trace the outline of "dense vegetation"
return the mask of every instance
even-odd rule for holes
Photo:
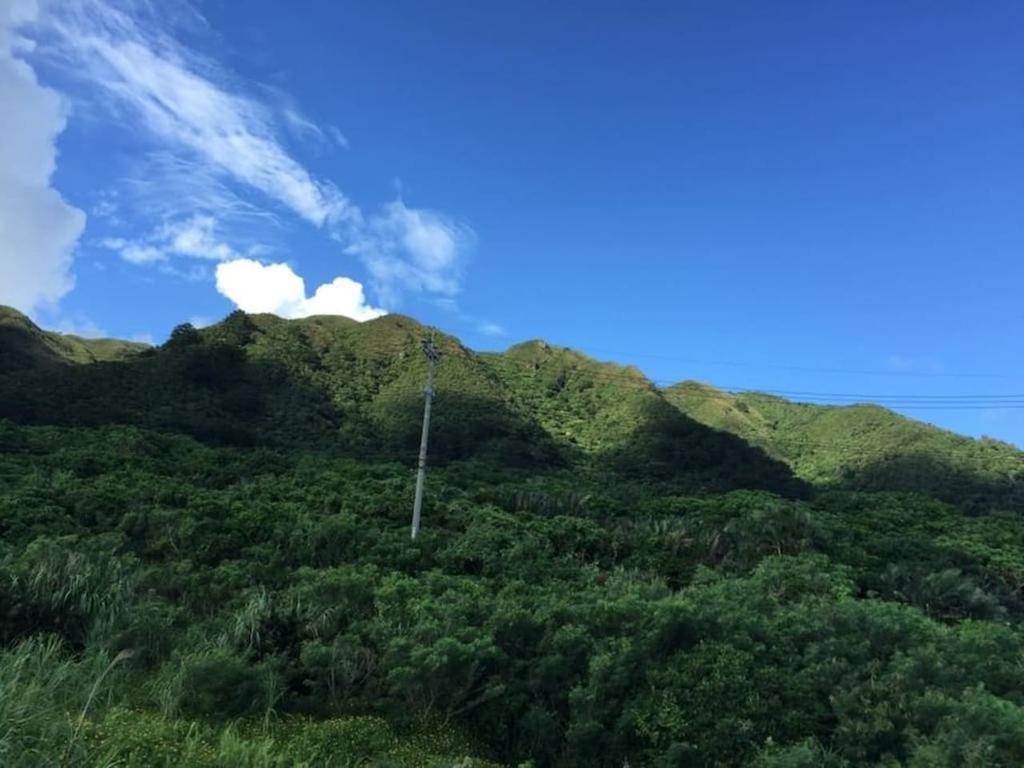
[[[22,314],[11,308],[0,306],[0,373],[28,367],[50,367],[63,364],[121,360],[147,349],[146,344],[110,339],[88,339],[69,334],[63,334],[41,330]]]
[[[875,473],[870,484],[820,458],[829,439],[785,410],[761,410],[775,442],[749,437],[730,423],[711,428],[674,393],[659,391],[636,372],[533,341],[501,355],[477,355],[443,336],[428,502],[421,536],[410,542],[408,526],[425,365],[417,348],[425,329],[396,315],[363,324],[327,317],[296,321],[237,313],[210,329],[179,328],[164,347],[90,365],[39,365],[27,356],[0,377],[0,759],[3,765],[258,766],[592,765],[597,766],[1009,766],[1024,763],[1024,527],[1020,525],[1021,455],[906,423],[906,440],[888,445],[886,458],[931,454],[935,471],[961,466],[962,484],[940,486],[925,473],[915,494],[906,473]],[[853,474],[864,466],[863,453],[852,451]],[[887,413],[875,439],[888,439]]]
[[[753,392],[732,395],[695,382],[685,382],[665,390],[665,397],[681,410],[702,424],[733,433],[791,466],[798,476],[817,486],[858,490],[896,490],[925,493],[982,512],[995,507],[1007,510],[1024,508],[1024,456],[1012,445],[989,438],[974,440],[900,416],[876,405],[827,406],[788,402],[781,398]]]

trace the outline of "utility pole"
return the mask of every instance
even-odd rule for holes
[[[430,337],[422,342],[422,347],[428,361],[428,372],[427,383],[424,389],[425,401],[418,466],[414,505],[410,537],[414,540],[419,532],[425,479],[429,428],[433,391],[433,385],[435,366],[440,357],[440,351],[434,342],[434,335],[432,331]]]

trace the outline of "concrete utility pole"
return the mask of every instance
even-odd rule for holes
[[[425,390],[425,403],[418,463],[418,468],[411,531],[411,537],[414,541],[419,531],[421,516],[423,494],[425,481],[429,426],[433,393],[433,385],[435,366],[440,357],[440,351],[434,342],[432,331],[430,338],[422,342],[422,348],[428,360],[428,376]]]

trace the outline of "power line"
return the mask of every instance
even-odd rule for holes
[[[1000,393],[956,394],[948,395],[881,393],[856,393],[822,392],[802,390],[774,389],[729,385],[714,385],[716,389],[729,392],[759,393],[799,396],[803,395],[817,397],[840,398],[886,398],[965,399],[1024,400],[1024,393]],[[567,370],[585,373],[588,377],[606,380],[614,380],[641,384],[649,382],[660,387],[669,387],[687,383],[694,380],[678,380],[660,379],[627,373],[618,374],[600,371],[589,371],[577,368]],[[697,382],[693,382],[703,386],[711,386]]]
[[[798,405],[836,406],[873,405],[902,410],[1013,410],[1024,409],[1024,396],[993,396],[951,395],[947,396],[915,395],[883,395],[868,393],[857,394],[817,393],[780,390],[748,390],[741,388],[721,387],[718,392],[703,391],[698,394],[684,394],[683,398],[688,404],[713,401],[733,403],[736,397],[741,397],[745,400],[773,401],[783,399]],[[631,384],[647,389],[659,390],[656,380],[642,379],[632,376],[620,376],[588,372],[588,379]],[[399,390],[410,395],[419,394],[419,390],[409,389]],[[390,393],[397,393],[392,387]],[[1020,399],[1004,399],[1015,397]]]
[[[928,372],[918,372],[871,369],[849,369],[750,362],[694,359],[656,353],[632,352],[624,354],[619,351],[589,348],[593,352],[605,355],[612,355],[619,359],[632,358],[658,359],[695,365],[742,367],[846,375],[871,375],[913,378],[980,378],[989,379],[1024,380],[1024,376],[1012,374],[972,372],[968,373],[932,371]]]
[[[991,401],[1018,401],[1024,404],[1024,393],[933,394],[865,393],[824,392],[722,385],[715,385],[715,389],[734,394],[760,394],[783,396],[805,396],[815,398],[838,399],[861,399],[865,398],[911,400],[975,400],[984,402]],[[652,384],[661,387],[669,387],[687,383],[687,380],[673,380],[650,378],[641,373],[600,371],[568,367],[563,372],[577,372],[594,379],[641,384]],[[708,387],[699,382],[694,382],[699,385]],[[609,364],[595,363],[599,366]]]
[[[904,410],[1015,410],[1024,408],[1024,393],[955,393],[949,394],[905,393],[827,392],[718,385],[714,391],[703,390],[698,394],[686,393],[682,396],[689,404],[705,401],[732,401],[734,397],[741,396],[747,400],[770,400],[780,398],[815,405],[845,406],[860,404],[875,404],[890,408]],[[649,378],[637,369],[630,371],[627,366],[619,366],[620,371],[590,370],[586,366],[620,365],[584,360],[582,366],[567,366],[558,371],[558,375],[567,376],[578,374],[592,380],[623,383],[645,388],[662,389],[686,382]],[[494,385],[501,385],[501,375],[498,371]],[[512,364],[528,371],[528,364]],[[663,356],[666,359],[680,359]]]
[[[1024,404],[1024,393],[1013,393],[945,394],[852,393],[760,388],[750,387],[717,385],[714,387],[724,393],[752,396],[805,397],[815,399],[842,400],[859,400],[868,399],[920,401],[925,402],[964,401],[991,402],[995,404],[1002,402],[1019,403]],[[627,372],[619,373],[604,371],[592,371],[581,368],[568,368],[563,372],[572,373],[577,372],[588,378],[603,381],[616,381],[644,386],[654,385],[663,388],[687,383],[684,381],[657,379]],[[703,392],[701,396],[709,396],[713,393]],[[701,386],[710,386],[697,383]]]

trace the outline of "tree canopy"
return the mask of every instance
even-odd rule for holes
[[[747,416],[773,424],[767,439],[689,409],[683,396],[654,387],[637,372],[534,341],[498,354],[477,354],[443,335],[424,529],[414,542],[408,533],[425,364],[417,348],[424,329],[408,317],[389,316],[361,324],[331,316],[297,321],[237,313],[209,329],[181,328],[166,345],[109,362],[20,364],[0,376],[0,750],[5,765],[398,766],[1015,766],[1024,762],[1024,530],[1019,517],[1020,456],[878,413],[875,441],[901,436],[871,456],[832,436],[836,417],[751,399]],[[910,470],[906,462],[920,454],[936,460]],[[961,471],[945,485],[931,471]]]

